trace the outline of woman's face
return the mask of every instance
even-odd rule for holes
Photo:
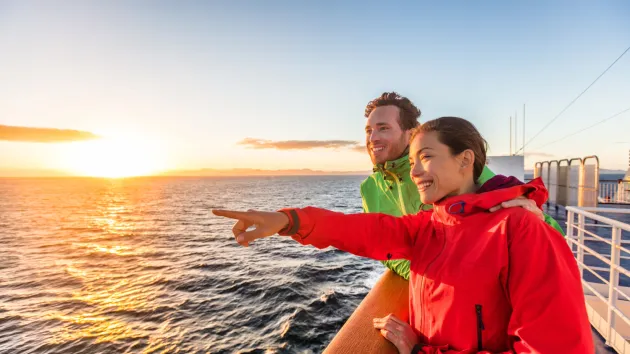
[[[419,132],[410,143],[410,152],[411,176],[418,189],[422,202],[428,204],[437,202],[446,197],[467,193],[473,178],[472,172],[474,157],[469,149],[457,155],[451,154],[449,147],[439,141],[437,132]],[[473,161],[469,161],[472,155]]]

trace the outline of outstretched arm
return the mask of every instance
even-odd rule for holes
[[[312,207],[300,209],[293,209],[281,210],[290,217],[291,221],[288,227],[279,234],[288,235],[297,241],[305,245],[312,245],[320,249],[332,246],[356,255],[378,260],[401,259],[410,259],[412,249],[419,235],[429,230],[431,226],[430,213],[424,213],[397,217],[380,213],[356,214],[348,214]]]
[[[246,246],[254,240],[276,234],[288,236],[305,245],[312,245],[321,249],[331,246],[353,254],[378,260],[399,259],[410,259],[412,249],[419,234],[427,234],[431,229],[430,213],[423,213],[401,217],[373,213],[367,214],[345,214],[315,207],[307,207],[302,209],[285,209],[278,212],[212,210],[215,215],[227,217],[238,220],[233,229],[233,233],[239,243]],[[246,231],[252,225],[257,226],[254,230]]]

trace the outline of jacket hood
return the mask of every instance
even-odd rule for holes
[[[511,200],[521,196],[524,196],[535,201],[536,205],[540,208],[546,201],[548,197],[548,192],[544,185],[541,177],[537,178],[525,184],[517,184],[523,182],[500,175],[496,175],[488,183],[492,182],[493,185],[500,189],[485,191],[489,188],[481,189],[475,194],[466,194],[458,196],[450,197],[434,204],[434,211],[442,215],[463,216],[474,213],[487,210],[503,202]]]

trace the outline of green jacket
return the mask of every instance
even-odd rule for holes
[[[398,159],[377,165],[373,169],[373,174],[363,181],[360,188],[362,200],[363,211],[367,213],[383,213],[396,216],[400,216],[408,214],[414,214],[421,210],[430,210],[432,205],[422,203],[416,186],[411,179],[408,155],[406,154]],[[409,260],[389,260],[381,262],[387,267],[404,278],[409,279]],[[477,183],[482,185],[495,175],[486,165]],[[564,234],[559,224],[552,218],[545,214],[545,222]]]

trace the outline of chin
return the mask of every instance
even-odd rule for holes
[[[379,158],[381,159],[375,158],[375,157],[371,155],[371,159],[374,165],[375,164],[384,164],[386,161],[387,163],[387,159]]]
[[[420,198],[423,204],[433,204],[436,200],[432,193],[419,192]]]

